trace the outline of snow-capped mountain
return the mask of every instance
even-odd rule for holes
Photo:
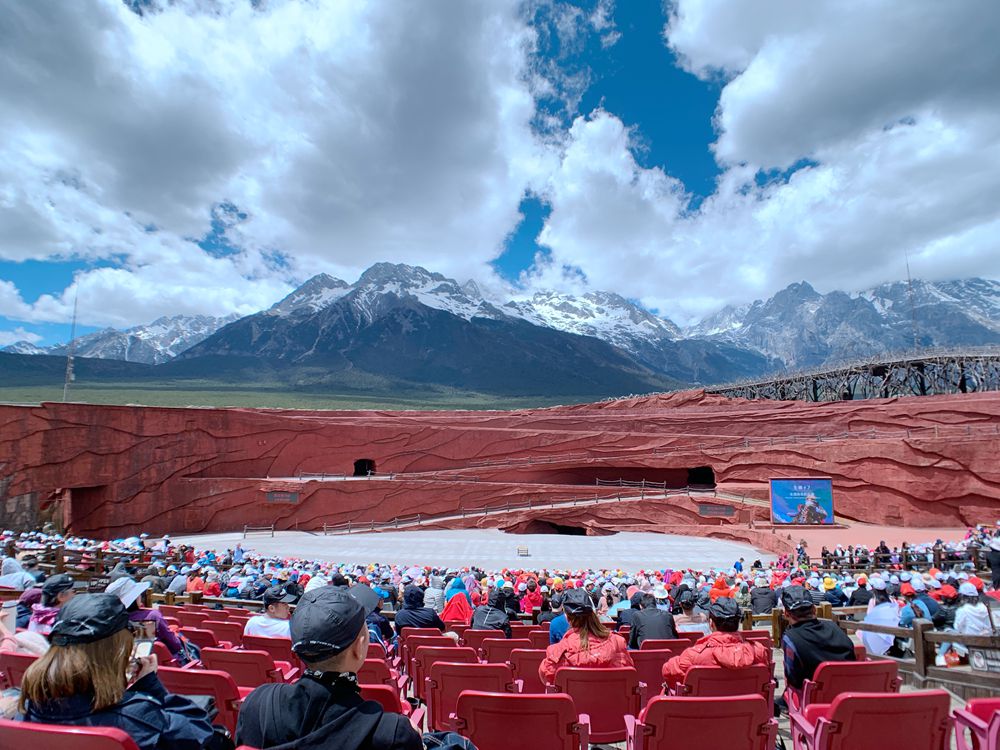
[[[225,325],[239,318],[236,314],[223,317],[178,315],[160,318],[147,325],[138,326],[122,331],[110,328],[77,338],[74,347],[75,356],[105,359],[113,359],[148,364],[158,364],[168,361],[191,346],[201,341]],[[66,355],[68,344],[60,344],[38,352],[53,355]]]
[[[352,289],[351,285],[340,279],[321,273],[311,278],[274,305],[269,309],[269,313],[283,316],[287,315],[314,312],[323,308],[345,295]]]
[[[822,294],[805,282],[791,284],[767,300],[740,307],[727,307],[684,332],[686,336],[726,342],[753,350],[779,360],[784,367],[812,367],[834,362],[931,347],[980,346],[1000,343],[1000,281],[974,278],[965,280],[937,282],[893,282],[851,294],[839,291]]]
[[[41,348],[30,342],[22,340],[8,345],[0,349],[0,351],[8,353],[29,355],[46,354],[46,349]]]

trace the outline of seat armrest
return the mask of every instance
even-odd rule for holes
[[[289,684],[296,680],[298,678],[300,670],[296,666],[287,671],[283,673],[279,669],[278,671],[282,676],[282,681]]]
[[[408,717],[411,724],[416,731],[422,734],[424,733],[423,725],[427,710],[426,706],[419,706],[413,710],[409,717]]]
[[[815,725],[805,719],[803,714],[797,711],[793,712],[789,711],[790,729],[793,733],[797,731],[803,734],[810,740],[814,737],[816,729]]]
[[[638,684],[637,690],[640,700],[640,710],[645,707],[648,701],[647,690],[647,683],[640,681]]]
[[[395,686],[400,696],[405,695],[406,688],[410,680],[409,676],[401,674],[395,678]]]
[[[559,689],[553,684],[545,684],[545,693],[547,694],[560,693]]]
[[[626,750],[642,750],[644,743],[643,732],[644,726],[638,722],[636,717],[629,714],[625,714],[624,718],[626,730]]]
[[[185,664],[180,667],[182,669],[201,669],[203,668],[202,664],[200,660],[192,660]]]
[[[979,740],[979,746],[982,747],[988,739],[988,725],[982,720],[966,709],[954,709],[952,716],[956,746],[957,750],[973,750],[974,746],[969,744],[966,737],[966,730],[970,730]]]
[[[588,750],[590,743],[590,732],[591,722],[588,714],[579,714],[577,720],[576,731],[580,738],[580,746],[582,750]]]
[[[507,686],[507,692],[519,693],[523,693],[523,689],[524,681],[521,679],[516,679]]]

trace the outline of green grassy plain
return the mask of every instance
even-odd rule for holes
[[[377,393],[294,390],[285,385],[221,385],[212,381],[156,382],[143,381],[135,383],[76,382],[70,388],[68,401],[98,404],[128,404],[152,406],[182,407],[186,406],[309,409],[451,410],[506,410],[586,402],[586,398],[511,397],[448,389]],[[34,404],[43,401],[62,401],[63,392],[62,385],[39,384],[33,385],[0,386],[0,403]]]

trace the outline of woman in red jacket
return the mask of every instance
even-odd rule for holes
[[[634,663],[628,652],[625,642],[620,636],[609,631],[601,622],[594,609],[593,602],[584,589],[572,589],[563,596],[564,609],[571,628],[559,642],[548,647],[545,658],[539,668],[539,675],[544,684],[553,684],[556,671],[563,666],[601,668],[633,667]]]

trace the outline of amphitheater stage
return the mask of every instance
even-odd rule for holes
[[[421,566],[458,567],[475,565],[488,569],[511,567],[576,569],[584,566],[592,568],[619,568],[628,571],[650,568],[729,568],[735,560],[744,557],[748,566],[754,559],[773,560],[774,556],[744,544],[706,538],[646,533],[624,532],[608,536],[522,535],[505,533],[491,529],[390,532],[327,536],[307,532],[277,531],[273,538],[267,535],[251,535],[245,540],[241,532],[173,537],[175,542],[219,550],[233,547],[240,541],[246,549],[261,553],[337,562],[360,563],[383,562]],[[516,549],[527,546],[530,556],[519,556]]]

